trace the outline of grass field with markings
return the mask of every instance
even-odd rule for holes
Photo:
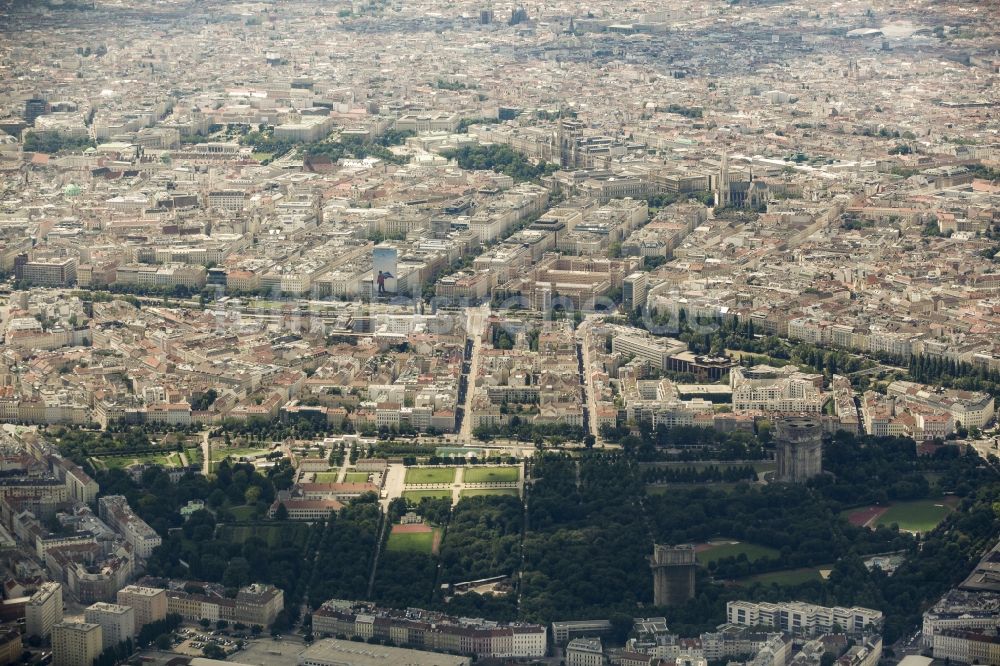
[[[405,484],[449,484],[454,482],[456,472],[455,468],[448,467],[448,468],[427,467],[423,468],[407,468],[404,480]]]

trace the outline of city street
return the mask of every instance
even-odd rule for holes
[[[596,398],[592,384],[593,366],[589,351],[590,350],[589,339],[593,315],[588,315],[576,330],[577,343],[582,352],[582,383],[589,417],[588,421],[589,433],[595,437],[596,446],[603,446],[596,420],[597,408]]]
[[[482,337],[490,311],[489,303],[482,306],[467,308],[467,334],[471,338],[473,346],[469,367],[468,380],[464,405],[464,415],[457,441],[462,445],[469,445],[474,443],[472,439],[472,404],[475,391],[475,379],[478,372],[482,347]]]

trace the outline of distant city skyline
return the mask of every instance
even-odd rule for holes
[[[1000,665],[997,564],[1000,530],[1000,36],[996,3],[949,0],[736,0],[499,2],[495,0],[205,0],[8,0],[0,3],[0,540],[4,554],[0,663],[29,658],[74,666],[109,666],[130,659],[292,664],[528,660],[572,666],[706,666],[725,660],[747,666],[928,666],[929,660]]]

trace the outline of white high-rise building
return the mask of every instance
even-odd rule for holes
[[[130,585],[118,591],[117,596],[117,604],[132,607],[134,611],[134,618],[135,630],[139,631],[143,626],[165,618],[167,613],[167,597],[164,589]]]
[[[60,584],[56,582],[48,582],[42,584],[38,591],[31,597],[25,608],[26,626],[26,636],[37,636],[44,639],[51,633],[54,625],[62,621],[63,615],[62,589]]]
[[[102,648],[113,646],[133,637],[136,633],[134,608],[127,606],[102,602],[98,602],[85,609],[85,622],[100,625],[102,630]]]
[[[834,631],[838,626],[841,631],[852,634],[860,634],[872,629],[878,630],[883,624],[883,615],[880,611],[859,607],[824,607],[801,602],[770,603],[766,602],[730,601],[727,605],[727,621],[732,624],[757,627],[772,627],[797,635],[812,635]]]
[[[102,651],[102,629],[100,625],[87,623],[61,622],[53,626],[52,637],[52,646],[53,666],[91,666]]]

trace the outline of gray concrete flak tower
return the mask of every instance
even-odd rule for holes
[[[654,553],[650,560],[650,565],[653,571],[654,595],[654,605],[659,606],[670,606],[685,602],[694,597],[695,591],[695,571],[696,567],[695,546],[688,544],[671,546],[654,544]]]
[[[818,419],[810,416],[796,416],[777,419],[775,436],[776,446],[777,480],[782,482],[801,483],[812,477],[822,473],[822,425]]]

